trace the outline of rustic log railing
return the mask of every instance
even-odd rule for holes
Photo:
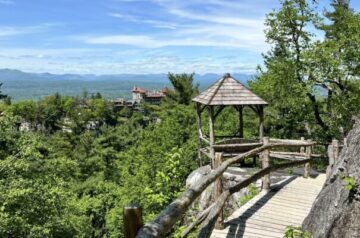
[[[165,208],[163,212],[153,221],[143,226],[137,234],[137,237],[166,237],[171,231],[176,222],[183,217],[191,205],[209,185],[215,182],[214,191],[215,202],[198,215],[195,221],[184,230],[182,237],[186,236],[196,227],[201,225],[198,237],[209,237],[214,227],[222,228],[224,219],[222,213],[223,208],[228,198],[234,193],[263,177],[263,189],[270,189],[270,173],[277,170],[301,165],[305,165],[304,172],[305,177],[309,176],[310,172],[310,162],[315,158],[321,156],[316,154],[312,154],[312,147],[317,143],[312,141],[298,140],[290,140],[270,139],[265,137],[260,146],[244,153],[228,159],[222,162],[222,153],[216,153],[214,163],[214,169],[197,183],[188,188],[182,195]],[[221,180],[222,175],[230,165],[241,162],[246,158],[259,154],[262,161],[262,169],[250,177],[242,181],[223,191]],[[339,143],[334,140],[328,149],[328,153],[330,160],[329,167],[334,164],[339,153]],[[288,156],[291,162],[274,165],[270,165],[270,158],[276,153],[279,155]],[[296,152],[284,152],[270,151],[270,149],[279,148],[283,147],[300,147],[300,153]],[[287,159],[286,156],[281,159]]]

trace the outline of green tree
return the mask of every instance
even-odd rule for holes
[[[308,80],[309,75],[305,64],[306,58],[304,54],[311,45],[313,36],[308,30],[312,23],[316,20],[316,16],[307,1],[303,0],[281,0],[281,8],[268,14],[266,20],[265,24],[267,28],[265,32],[267,41],[273,46],[270,51],[264,55],[264,68],[258,68],[259,73],[254,82],[250,83],[251,88],[266,99],[270,104],[268,111],[268,118],[271,118],[270,131],[278,136],[294,137],[299,132],[304,133],[309,123],[313,121],[325,129],[327,126],[321,117],[321,107],[316,97],[316,91],[312,84]]]
[[[46,145],[39,136],[30,133],[26,133],[18,137],[12,151],[4,158],[0,160],[0,187],[2,192],[0,195],[0,237],[68,237],[77,233],[75,227],[70,218],[72,212],[69,212],[68,201],[72,196],[68,189],[67,183],[59,177],[51,163],[45,159],[48,152]]]
[[[358,80],[360,73],[360,15],[350,8],[349,1],[334,1],[331,3],[332,11],[326,11],[325,16],[327,20],[323,23],[319,24],[318,28],[325,32],[325,39],[317,41],[308,53],[309,61],[309,67],[311,70],[311,75],[310,79],[325,92],[324,104],[326,122],[331,130],[330,133],[335,136],[337,135],[344,136],[350,128],[349,122],[352,115],[356,114],[359,110],[357,106],[360,100],[359,91],[360,90]]]
[[[292,137],[306,134],[327,140],[333,137],[343,137],[349,128],[349,121],[352,115],[356,114],[359,110],[356,106],[360,101],[358,80],[359,76],[360,42],[360,16],[349,7],[349,1],[333,1],[331,5],[334,11],[325,11],[326,21],[319,18],[309,3],[304,0],[281,0],[282,7],[278,10],[268,14],[266,22],[267,28],[266,33],[267,41],[272,44],[272,49],[264,56],[265,68],[259,68],[259,76],[250,84],[252,88],[270,102],[270,107],[267,111],[270,115],[270,124],[268,120],[271,131],[279,136]],[[320,40],[316,39],[309,29],[316,27],[319,31],[324,31],[325,38]]]
[[[195,73],[189,74],[184,73],[182,74],[176,74],[170,73],[169,72],[168,77],[175,90],[174,94],[170,94],[178,103],[188,105],[190,104],[193,97],[198,93],[198,89],[199,85],[194,85],[194,77]]]

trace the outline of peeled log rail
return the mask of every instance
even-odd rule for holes
[[[270,151],[270,153],[273,153],[285,155],[292,155],[305,157],[306,153],[305,152],[303,153],[299,152],[301,153],[297,152],[291,152],[275,151]],[[327,157],[327,155],[325,154],[311,154],[311,157]]]
[[[235,148],[252,147],[261,146],[264,144],[262,143],[244,143],[242,144],[216,144],[212,146],[216,149],[229,148]]]
[[[289,154],[282,154],[275,152],[270,152],[270,157],[272,158],[288,160],[298,160],[305,159],[305,154],[299,153],[297,154],[299,155]]]
[[[210,144],[210,141],[205,138],[201,136],[200,135],[200,139],[204,142],[208,144]]]
[[[284,139],[270,138],[270,142],[273,143],[296,143],[300,142],[300,143],[304,141],[302,140],[288,139]]]
[[[214,228],[215,222],[219,214],[226,202],[229,197],[233,194],[246,187],[257,180],[266,175],[272,172],[277,170],[309,163],[312,159],[308,159],[281,164],[271,166],[261,170],[256,173],[252,176],[237,184],[224,191],[221,195],[215,202],[212,206],[212,208],[209,212],[207,217],[204,222],[199,233],[198,238],[209,238]]]
[[[317,144],[313,142],[292,142],[270,143],[254,149],[237,156],[228,159],[224,161],[222,165],[203,178],[196,184],[187,189],[180,197],[167,206],[163,212],[153,221],[147,224],[145,224],[136,237],[164,237],[170,232],[172,228],[178,220],[182,217],[189,207],[202,192],[212,183],[220,176],[222,175],[231,164],[237,163],[242,161],[246,158],[250,156],[256,155],[264,150],[278,147],[287,146],[293,146],[297,147],[302,146],[309,146]]]
[[[207,149],[200,149],[200,152],[205,155],[209,158],[211,158],[211,156],[209,152],[207,151],[205,150]]]
[[[286,152],[270,151],[270,157],[278,159],[291,160],[296,160],[305,159],[306,153],[290,152]],[[314,158],[314,157],[319,158],[326,157],[326,155],[318,154],[311,154],[311,157]]]

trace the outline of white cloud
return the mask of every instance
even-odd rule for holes
[[[23,34],[24,32],[24,30],[18,29],[11,27],[0,27],[0,37],[9,36]]]
[[[142,35],[105,35],[107,36],[89,37],[83,37],[85,38],[85,42],[91,44],[113,44],[130,45],[143,47],[147,48],[150,47],[157,47],[159,46],[157,41],[148,36]]]
[[[263,48],[262,41],[257,41],[252,37],[258,37],[258,39],[262,36],[254,34],[252,35],[243,35],[239,33],[234,34],[230,29],[230,31],[222,30],[222,34],[215,36],[218,38],[199,36],[199,32],[195,35],[187,34],[187,37],[183,37],[185,36],[180,33],[174,34],[178,36],[166,38],[164,36],[160,37],[153,37],[145,35],[114,35],[82,37],[78,37],[78,39],[82,39],[85,43],[89,44],[106,45],[126,45],[139,47],[144,48],[158,48],[172,46],[188,46],[211,47],[223,47],[252,49],[255,51],[261,51]],[[202,29],[204,32],[210,29]]]
[[[48,28],[54,25],[52,24],[42,24],[40,25],[31,26],[21,27],[4,26],[0,26],[0,37],[5,37],[18,35],[29,34],[38,32],[43,31]]]
[[[255,65],[244,61],[240,55],[232,57],[207,57],[203,56],[199,57],[196,56],[182,57],[174,55],[163,55],[148,51],[135,52],[127,51],[116,51],[109,49],[73,48],[57,49],[29,49],[20,48],[16,49],[0,49],[0,64],[2,68],[14,68],[29,72],[73,73],[85,74],[88,73],[103,74],[132,73],[139,74],[176,72],[174,73],[188,72],[207,73],[212,72],[216,73],[231,72],[253,73],[255,70]],[[128,57],[132,55],[138,55],[142,53],[143,57]]]
[[[268,49],[264,35],[264,13],[261,7],[254,8],[254,3],[249,0],[238,1],[220,0],[209,0],[205,3],[201,0],[176,1],[168,0],[150,0],[161,8],[163,12],[162,17],[170,20],[167,22],[157,20],[159,14],[150,19],[144,19],[141,17],[133,14],[118,12],[113,12],[108,15],[126,21],[141,24],[148,24],[154,27],[168,28],[168,32],[148,31],[145,35],[142,31],[134,34],[114,34],[108,35],[83,37],[84,41],[89,44],[98,44],[109,45],[113,44],[134,46],[146,48],[156,48],[170,46],[205,46],[222,47],[241,48],[258,53]],[[151,13],[146,15],[151,17]]]
[[[254,28],[258,27],[263,28],[263,24],[264,20],[263,18],[256,18],[256,19],[241,17],[235,17],[227,16],[227,14],[206,14],[196,13],[180,9],[170,9],[169,12],[170,13],[179,17],[181,17],[193,20],[197,20],[212,23],[228,25],[234,25],[247,28]]]
[[[179,25],[174,23],[163,21],[148,19],[143,19],[130,15],[126,14],[114,13],[109,13],[109,16],[121,19],[126,21],[131,22],[142,24],[148,24],[154,27],[159,28],[171,29],[175,29],[180,26]]]

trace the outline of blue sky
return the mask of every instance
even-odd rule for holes
[[[265,14],[278,7],[278,0],[121,0],[0,0],[0,68],[18,69],[30,72],[115,74],[116,73],[158,73],[177,72],[217,73],[232,72],[253,73],[257,64],[261,64],[262,60],[261,54],[270,47],[265,43],[263,31]],[[360,9],[360,2],[353,0],[352,8]],[[328,0],[319,0],[323,5]],[[324,7],[319,7],[321,12]]]

